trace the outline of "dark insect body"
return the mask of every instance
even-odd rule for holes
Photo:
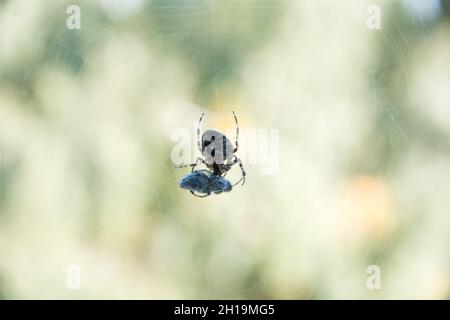
[[[224,192],[228,192],[232,190],[232,186],[230,182],[226,179],[211,172],[206,170],[198,170],[188,174],[181,179],[179,184],[181,188],[186,189],[193,192],[197,192],[203,194],[208,195],[212,193],[217,194]]]

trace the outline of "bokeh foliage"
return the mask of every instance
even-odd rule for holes
[[[450,281],[449,231],[450,149],[450,55],[449,1],[430,1],[417,12],[417,1],[379,1],[383,19],[380,31],[366,28],[368,1],[295,1],[258,0],[49,1],[3,0],[0,9],[0,298],[445,298],[449,297]],[[261,175],[259,164],[247,164],[248,180],[245,186],[225,195],[199,199],[178,188],[177,181],[186,171],[174,169],[171,157],[173,131],[182,127],[190,131],[202,112],[207,111],[205,126],[233,127],[230,110],[236,110],[244,133],[239,156],[248,160],[250,148],[244,131],[264,128],[280,130],[279,169],[275,175]],[[367,266],[379,265],[383,272],[382,290],[367,290]],[[81,30],[66,29],[67,6],[75,4],[81,7]],[[80,266],[83,282],[80,290],[67,290],[67,267]]]

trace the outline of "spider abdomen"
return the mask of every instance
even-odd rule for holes
[[[213,129],[209,129],[204,132],[202,136],[202,154],[207,164],[211,164],[215,163],[218,164],[222,164],[229,160],[233,157],[234,153],[234,147],[230,140],[221,132]]]

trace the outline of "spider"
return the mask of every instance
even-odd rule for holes
[[[241,161],[235,154],[238,150],[239,128],[238,121],[235,113],[232,111],[236,125],[236,142],[234,147],[229,139],[221,132],[213,129],[209,129],[204,132],[200,139],[201,124],[205,113],[201,115],[197,129],[197,146],[203,157],[198,157],[194,163],[177,166],[176,168],[191,167],[191,173],[182,178],[180,182],[180,187],[188,190],[194,195],[198,197],[208,197],[212,192],[216,194],[223,192],[229,192],[231,189],[242,181],[242,186],[245,182],[246,173]],[[232,185],[228,180],[224,178],[226,174],[235,164],[238,164],[241,170],[242,176],[237,182]],[[204,164],[208,170],[195,170],[195,167],[200,164]],[[199,192],[201,195],[194,193]]]

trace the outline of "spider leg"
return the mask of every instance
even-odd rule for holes
[[[235,121],[236,125],[236,136],[235,147],[233,151],[235,154],[238,150],[239,146],[238,140],[239,142],[239,126],[238,121],[236,115],[234,111],[232,111]]]
[[[198,151],[199,149],[200,153],[202,153],[202,149],[200,135],[201,125],[203,117],[205,113],[202,113],[202,114],[199,121],[197,129],[197,141]]]
[[[195,163],[193,164],[192,165],[191,173],[194,172],[195,168],[198,164],[203,163],[205,166],[206,164],[205,160],[199,157],[198,157]]]
[[[242,185],[244,185],[246,176],[246,172],[240,159],[236,158],[241,170],[242,175],[241,179],[240,179],[234,184],[236,185],[241,181],[242,181]]]
[[[202,158],[198,157],[194,163],[190,164],[185,164],[177,166],[174,167],[177,168],[182,168],[189,167],[196,168],[194,167],[201,163],[205,163],[205,162]]]
[[[241,170],[242,176],[237,182],[233,184],[233,187],[240,183],[242,180],[242,184],[243,186],[245,182],[246,172],[244,168],[241,160],[235,156],[231,163],[227,164],[227,166],[226,171],[230,170],[233,165],[237,163],[239,166]]]
[[[191,193],[192,194],[197,197],[203,198],[206,197],[210,196],[210,193],[203,195],[199,195],[195,193],[193,192],[195,191],[190,191]]]

